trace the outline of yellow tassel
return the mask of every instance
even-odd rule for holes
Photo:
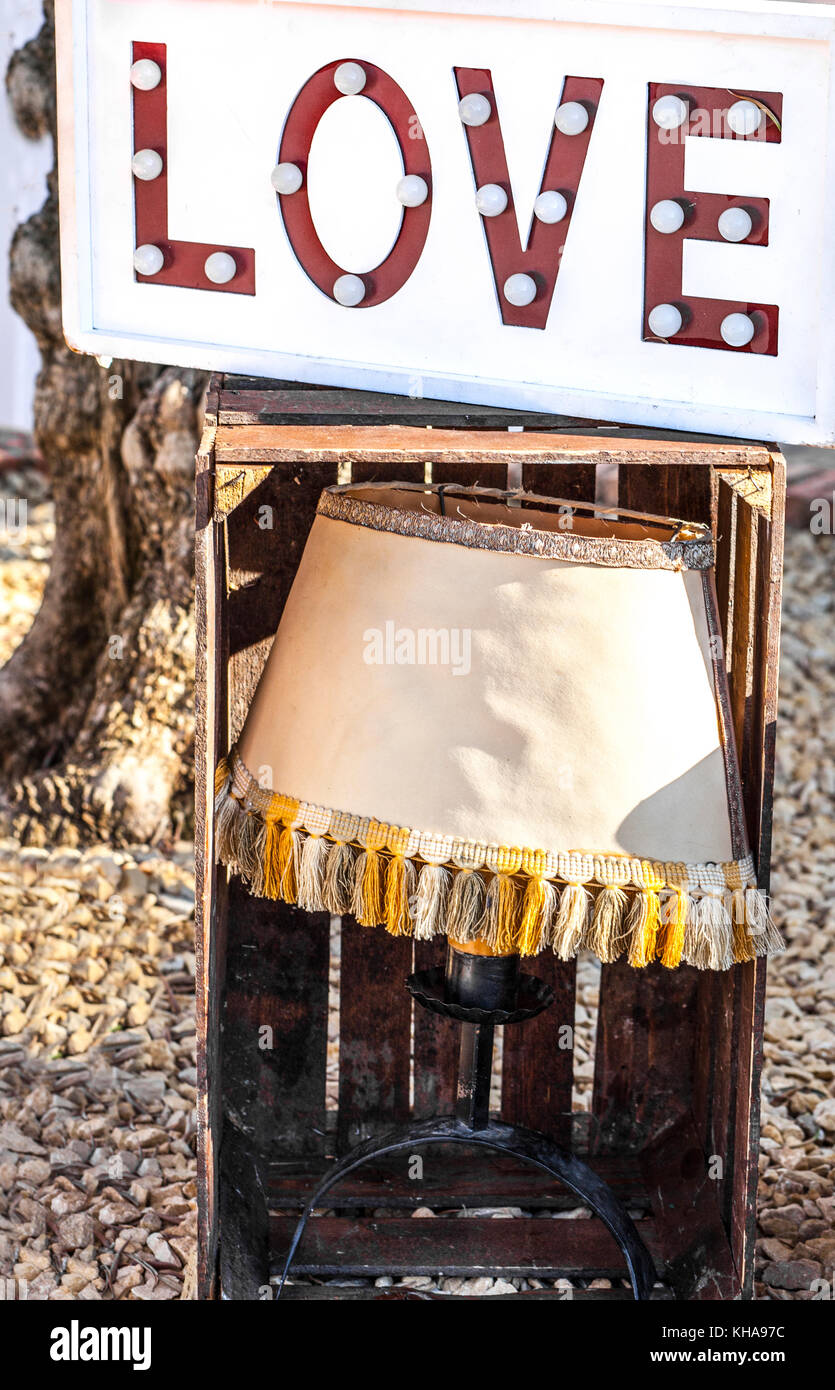
[[[373,849],[361,851],[356,860],[354,890],[352,901],[352,912],[359,924],[365,926],[375,926],[384,921],[383,864],[380,852]]]
[[[626,925],[631,934],[628,955],[628,963],[635,968],[644,968],[656,958],[658,932],[661,925],[659,900],[657,892],[650,890],[640,890],[636,895]]]
[[[282,896],[282,876],[281,843],[282,835],[290,832],[283,831],[279,821],[270,817],[268,812],[261,847],[263,867],[263,893],[265,897],[275,900]]]
[[[493,876],[488,886],[481,934],[481,938],[498,954],[509,954],[515,950],[519,932],[519,914],[521,895],[515,880],[509,875],[500,873]]]
[[[229,770],[226,758],[222,758],[216,767],[215,776],[215,796],[219,795],[229,778]]]
[[[552,884],[540,877],[529,877],[522,902],[521,919],[518,936],[518,950],[521,955],[536,955],[547,942],[557,903],[556,893]]]
[[[592,922],[583,942],[603,963],[611,963],[617,960],[623,952],[627,939],[627,934],[622,925],[628,904],[627,896],[619,886],[609,885],[600,890],[595,903]]]
[[[413,920],[410,900],[414,897],[416,885],[416,874],[412,862],[401,855],[394,855],[389,862],[386,878],[384,909],[386,929],[391,934],[398,937],[412,934],[413,929]]]
[[[756,951],[750,935],[746,919],[746,903],[744,890],[733,891],[731,901],[731,911],[733,927],[732,942],[733,963],[742,963],[756,959]]]
[[[685,939],[685,932],[689,902],[687,891],[678,886],[672,886],[668,891],[669,895],[665,901],[662,927],[659,933],[657,955],[664,967],[672,969],[680,965]]]
[[[277,845],[275,853],[275,871],[278,883],[278,891],[274,893],[266,893],[267,896],[276,897],[280,896],[285,903],[295,904],[297,900],[298,886],[298,860],[300,835],[286,826],[276,838]],[[267,882],[267,874],[265,869],[265,886]]]
[[[756,954],[744,923],[733,923],[733,963],[743,963],[756,959]]]

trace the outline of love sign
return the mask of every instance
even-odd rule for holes
[[[250,0],[57,0],[60,194],[65,333],[79,351],[652,425],[811,443],[835,442],[835,220],[834,11],[826,6],[752,0],[737,6],[553,0],[454,0],[433,11],[432,4]]]

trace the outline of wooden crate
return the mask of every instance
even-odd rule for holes
[[[519,487],[559,497],[593,500],[601,465],[615,465],[621,505],[712,523],[718,542],[717,578],[749,830],[762,888],[768,886],[785,480],[781,454],[762,444],[603,426],[555,417],[223,376],[213,379],[197,478],[198,688],[197,795],[197,900],[200,1147],[200,1296],[257,1299],[283,1260],[297,1214],[322,1167],[360,1138],[392,1123],[451,1109],[456,1037],[452,1023],[413,1009],[402,982],[409,969],[439,960],[439,943],[413,943],[342,920],[338,1009],[338,1108],[326,1104],[331,922],[328,917],[253,898],[214,864],[211,795],[215,764],[239,732],[292,581],[322,488],[339,480],[394,479]],[[575,1018],[575,965],[542,955],[531,966],[554,986],[557,1003],[536,1021],[504,1031],[501,1115],[577,1145],[629,1203],[670,1297],[726,1299],[751,1295],[758,1146],[758,1103],[765,966],[761,961],[722,972],[635,970],[622,962],[602,968],[591,1116],[571,1116],[573,1054],[557,1046],[557,1029]],[[627,1297],[620,1253],[598,1220],[454,1218],[460,1208],[508,1205],[546,1214],[572,1204],[540,1175],[508,1162],[429,1153],[422,1182],[409,1179],[405,1162],[358,1175],[332,1194],[330,1212],[311,1221],[295,1270],[313,1276],[429,1274],[612,1278],[616,1286],[577,1297]],[[296,1286],[290,1297],[375,1297],[379,1291]],[[419,1204],[447,1214],[415,1222],[407,1214]]]

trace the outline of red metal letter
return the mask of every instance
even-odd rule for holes
[[[169,240],[168,232],[167,46],[163,44],[133,43],[133,62],[148,58],[159,65],[163,80],[152,90],[133,90],[134,152],[149,149],[157,151],[163,162],[162,171],[156,179],[147,182],[134,178],[136,245],[152,244],[158,247],[164,255],[164,266],[153,276],[135,275],[138,282],[250,295],[255,295],[255,254],[254,249]],[[209,281],[204,269],[207,258],[215,252],[225,252],[235,259],[237,271],[233,279],[224,285]]]
[[[288,114],[280,142],[279,163],[292,163],[302,171],[303,181],[297,193],[277,195],[287,236],[298,260],[312,282],[332,300],[334,282],[346,272],[333,261],[320,241],[311,215],[307,187],[308,159],[313,136],[325,112],[342,95],[334,83],[334,71],[345,61],[359,61],[367,77],[361,95],[376,103],[389,120],[400,149],[405,174],[422,176],[429,190],[428,198],[417,207],[404,207],[400,230],[390,253],[374,270],[359,275],[365,286],[365,295],[357,308],[373,307],[389,299],[407,283],[422,253],[430,223],[432,199],[431,165],[426,139],[411,103],[397,83],[383,70],[366,61],[338,59],[319,70],[303,85]]]
[[[565,217],[557,223],[542,223],[533,216],[525,248],[521,246],[497,104],[490,71],[458,67],[455,71],[459,99],[471,94],[483,95],[490,102],[491,116],[482,126],[464,126],[477,189],[487,184],[497,184],[507,193],[507,207],[500,214],[482,219],[503,324],[545,329],[602,88],[601,79],[566,77],[559,104],[576,101],[585,107],[590,117],[583,133],[565,136],[554,128],[539,192],[560,191],[569,205]],[[536,298],[526,307],[513,306],[506,300],[502,291],[507,278],[516,273],[528,274],[537,284]]]
[[[741,244],[768,245],[769,199],[684,191],[685,138],[697,136],[778,143],[781,138],[782,95],[771,92],[732,92],[722,89],[653,83],[648,87],[647,190],[645,245],[644,339],[651,341],[770,355],[777,355],[778,307],[682,295],[682,251],[685,238],[722,242],[717,226],[719,216],[730,207],[744,207],[754,223],[750,234]],[[739,100],[752,101],[765,109],[760,129],[751,135],[735,134],[728,122],[728,109]],[[649,330],[648,317],[654,305],[674,303],[684,317],[682,327],[672,338],[660,340]],[[720,327],[723,319],[734,312],[751,316],[757,328],[753,338],[745,347],[731,347],[722,338]],[[682,126],[669,131],[659,127],[651,115],[655,101],[664,96],[678,96],[689,108]],[[680,203],[686,215],[678,232],[660,233],[650,223],[651,208],[662,199]]]

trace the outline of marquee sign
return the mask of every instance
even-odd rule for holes
[[[65,333],[79,351],[653,425],[813,443],[835,443],[835,193],[834,10],[825,5],[740,0],[736,6],[557,0],[391,0],[379,8],[369,0],[57,0],[61,227]]]

